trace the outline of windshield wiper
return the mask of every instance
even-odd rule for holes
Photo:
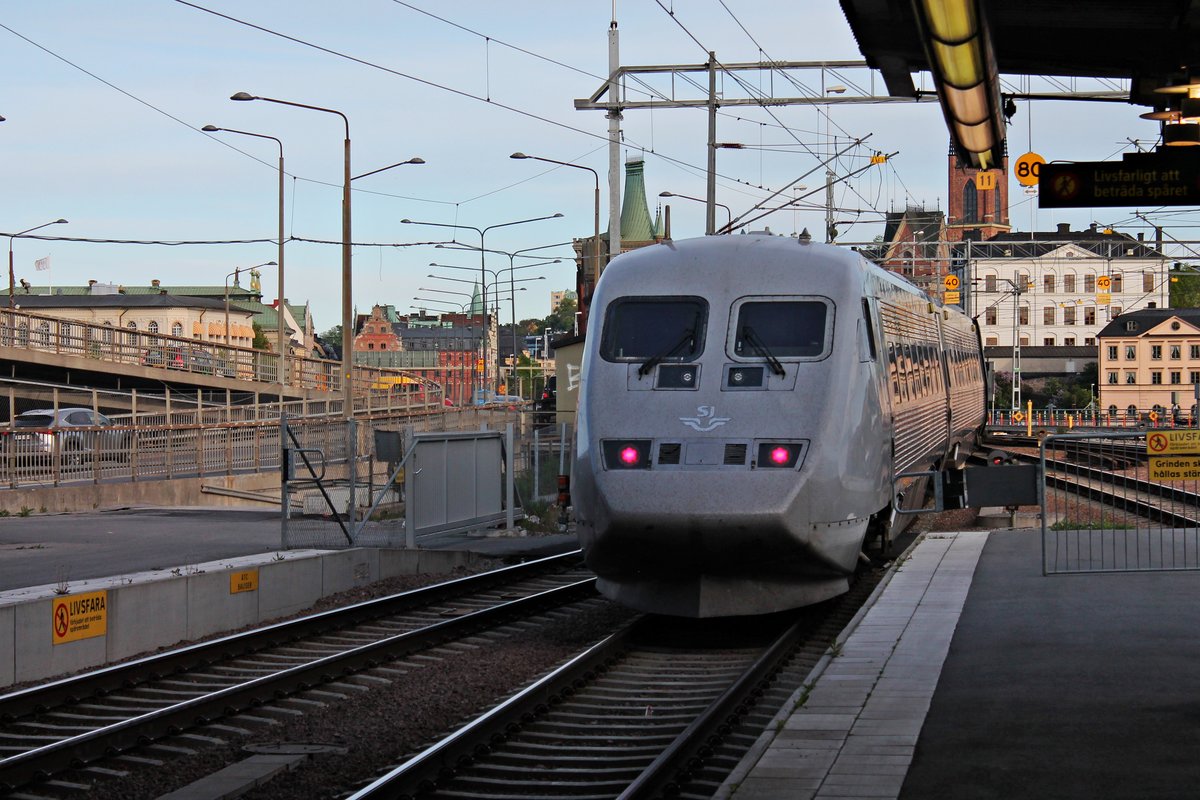
[[[664,359],[673,355],[682,348],[693,341],[694,335],[694,329],[690,328],[685,330],[682,338],[668,349],[652,356],[639,367],[638,372],[639,378],[645,375]]]
[[[772,372],[782,377],[785,376],[785,370],[781,363],[770,351],[766,345],[758,336],[750,326],[746,325],[742,329],[743,338],[768,362]]]

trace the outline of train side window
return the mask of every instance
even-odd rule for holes
[[[896,347],[895,343],[888,343],[889,373],[892,384],[892,390],[894,398],[898,401],[902,399],[899,377]]]
[[[878,358],[877,353],[874,326],[871,314],[870,304],[865,297],[862,301],[863,318],[866,325],[866,334],[868,342],[870,359],[875,362]]]
[[[626,297],[614,301],[607,309],[599,354],[607,361],[644,361],[651,359],[674,362],[695,360],[703,351],[708,311],[707,302],[700,297]]]
[[[734,330],[734,354],[739,357],[752,358],[761,357],[760,349],[765,347],[774,358],[818,358],[825,352],[828,311],[826,303],[816,300],[744,301],[737,310],[736,326]]]

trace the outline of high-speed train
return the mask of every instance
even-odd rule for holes
[[[939,305],[903,278],[872,264],[852,250],[764,233],[663,242],[622,255],[607,266],[593,296],[581,374],[572,492],[580,544],[605,596],[641,611],[691,617],[763,614],[818,602],[846,591],[867,537],[889,532],[898,503],[920,503],[898,475],[941,468],[966,458],[985,420],[985,379],[978,327],[957,309]]]

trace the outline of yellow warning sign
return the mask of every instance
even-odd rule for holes
[[[1147,436],[1147,454],[1152,455],[1200,454],[1200,430],[1192,429],[1184,430],[1167,430],[1150,432]]]
[[[52,604],[52,644],[56,645],[72,641],[106,635],[107,629],[107,591],[94,592],[55,598]]]
[[[1013,173],[1019,183],[1024,186],[1035,186],[1039,182],[1041,167],[1046,161],[1041,155],[1035,152],[1027,152],[1017,159],[1013,167]]]
[[[1102,275],[1097,278],[1096,283],[1098,289],[1103,292],[1107,292],[1111,286],[1111,277],[1106,275]]]
[[[945,291],[943,299],[944,304],[953,305],[960,303],[961,298],[960,296],[960,292],[956,291]]]
[[[960,288],[960,278],[955,274],[947,274],[943,279],[943,284],[946,291],[953,291]]]
[[[230,573],[230,594],[256,591],[258,587],[259,571],[256,569]]]
[[[990,171],[981,171],[976,174],[974,180],[977,190],[982,191],[988,191],[994,189],[997,183],[997,179],[996,172]]]
[[[1096,301],[1098,305],[1107,305],[1111,304],[1111,293],[1100,293],[1096,295]]]
[[[1149,475],[1151,480],[1160,481],[1200,480],[1200,457],[1194,456],[1181,456],[1179,457],[1153,457],[1149,459]]]

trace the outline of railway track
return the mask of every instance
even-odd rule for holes
[[[352,795],[353,800],[384,798],[536,798],[540,800],[627,799],[659,796],[709,798],[803,681],[883,576],[879,569],[860,579],[849,594],[819,606],[756,620],[694,621],[647,617],[596,645],[499,706],[423,750]]]
[[[1130,458],[1127,446],[1122,448],[1117,456],[1111,455],[1107,444],[1093,454],[1073,442],[1073,447],[1060,459],[1047,454],[1045,480],[1047,488],[1057,489],[1067,494],[1103,503],[1108,506],[1169,527],[1190,528],[1200,526],[1200,495],[1195,492],[1116,471],[1123,468],[1110,464],[1112,458]],[[1025,463],[1041,463],[1041,456],[1014,451],[1013,456]],[[1141,461],[1128,461],[1128,467],[1145,462],[1143,445]]]
[[[302,696],[307,692],[358,691],[356,676],[398,659],[411,658],[516,620],[595,597],[594,579],[583,569],[578,551],[407,592],[226,637],[0,696],[0,793],[40,784],[53,790],[89,788],[78,781],[55,781],[59,773],[99,777],[121,771],[99,763],[120,764],[122,759],[138,761],[137,750],[192,731],[194,740],[205,740],[204,731],[218,722],[273,703],[319,704]]]

